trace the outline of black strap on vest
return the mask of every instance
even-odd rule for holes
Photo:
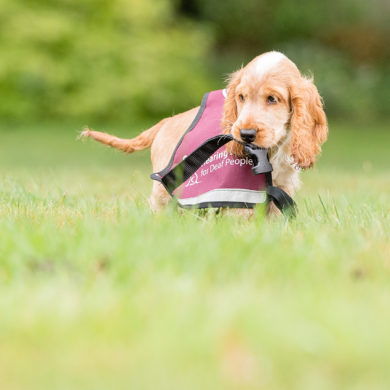
[[[220,148],[234,139],[231,135],[218,135],[209,139],[202,144],[171,170],[167,172],[164,170],[156,174],[157,173],[152,174],[151,178],[162,182],[170,194],[181,184],[194,174],[205,161]]]
[[[220,148],[229,142],[235,140],[232,135],[218,135],[209,139],[202,144],[171,170],[164,170],[151,175],[152,179],[160,181],[170,194],[180,185],[184,182],[196,172],[204,162]],[[282,213],[289,216],[296,216],[296,205],[293,199],[284,191],[280,188],[272,185],[272,165],[269,163],[266,149],[257,147],[251,144],[244,144],[244,148],[247,155],[253,160],[254,164],[252,170],[253,174],[266,174],[266,191],[269,202],[271,199]]]
[[[269,161],[267,149],[258,147],[258,146],[251,144],[244,144],[245,153],[252,159],[253,163],[252,170],[253,174],[266,174],[266,192],[268,197],[268,201],[272,200],[281,212],[287,216],[294,217],[296,214],[296,205],[294,201],[285,191],[278,187],[272,186],[272,175],[271,173],[273,169]]]
[[[272,200],[281,212],[287,216],[294,217],[296,216],[296,205],[293,199],[284,191],[280,188],[275,186],[267,186],[266,189],[267,194],[270,200]]]

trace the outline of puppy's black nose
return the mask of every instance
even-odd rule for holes
[[[255,129],[240,129],[240,135],[243,141],[249,143],[253,142],[255,140],[256,136],[257,133]]]

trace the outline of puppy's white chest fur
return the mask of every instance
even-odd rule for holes
[[[276,152],[271,155],[270,160],[271,165],[272,163],[273,169],[272,176],[273,180],[273,184],[284,189],[292,196],[299,188],[301,184],[299,176],[299,171],[295,169],[293,165],[291,165],[291,157],[289,153],[290,136],[288,136],[285,142],[278,148]]]

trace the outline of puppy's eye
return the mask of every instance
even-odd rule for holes
[[[239,94],[239,100],[242,102],[246,101],[245,100],[244,96],[241,94]]]
[[[271,95],[267,97],[267,103],[270,104],[276,104],[277,102],[277,98],[275,98],[275,97]]]

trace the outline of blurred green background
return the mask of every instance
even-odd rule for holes
[[[198,105],[203,93],[223,86],[226,75],[264,51],[279,50],[287,54],[304,73],[314,73],[316,83],[325,101],[328,115],[334,117],[363,120],[379,119],[387,115],[390,98],[390,27],[389,21],[390,3],[385,0],[329,0],[325,2],[312,1],[266,0],[149,0],[1,0],[0,5],[0,117],[7,122],[26,122],[48,120],[67,120],[92,124],[119,122],[129,123],[139,119],[170,115]]]
[[[390,97],[388,0],[269,1],[261,0],[0,0],[0,390],[138,389],[169,390],[389,390],[390,308],[390,140],[388,108]],[[151,214],[147,201],[152,184],[149,150],[129,156],[93,142],[76,142],[76,137],[84,124],[128,138],[164,117],[198,105],[205,91],[223,87],[226,75],[266,50],[283,50],[305,73],[312,73],[324,99],[330,124],[330,135],[316,168],[302,174],[303,187],[295,196],[299,212],[295,220],[266,221],[260,210],[251,221],[189,211],[182,214],[172,207],[159,214]]]

